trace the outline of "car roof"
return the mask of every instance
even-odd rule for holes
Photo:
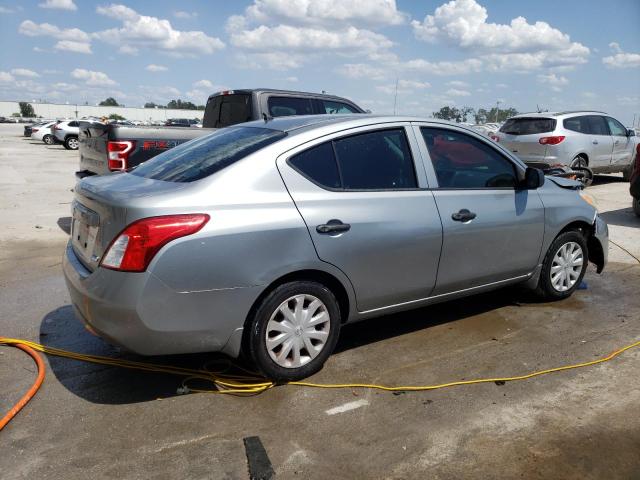
[[[253,89],[232,89],[220,91],[212,94],[208,97],[210,98],[222,95],[242,94],[259,93],[273,93],[287,95],[301,95],[318,97],[339,99],[346,100],[352,103],[354,102],[342,96],[325,93],[311,92],[291,90],[285,90],[269,88],[255,88]]]
[[[542,118],[557,117],[565,115],[585,114],[592,114],[607,115],[606,112],[599,111],[583,110],[577,110],[573,111],[547,112],[538,112],[522,113],[510,118]]]
[[[313,129],[331,125],[346,124],[344,128],[354,128],[376,124],[398,122],[422,122],[435,123],[454,126],[474,132],[471,126],[438,119],[421,117],[385,115],[375,114],[325,114],[319,115],[286,116],[253,121],[235,125],[227,128],[240,127],[268,128],[289,133],[299,133]]]

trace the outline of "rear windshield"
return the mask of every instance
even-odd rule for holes
[[[556,120],[549,118],[511,118],[505,122],[505,124],[501,127],[499,131],[506,134],[519,135],[537,134],[551,132],[556,128]]]
[[[209,99],[204,113],[203,126],[206,128],[221,128],[252,120],[251,94],[234,94],[232,95],[220,95],[214,96]]]
[[[175,182],[191,182],[207,177],[238,161],[252,153],[285,137],[286,132],[271,129],[248,127],[229,127],[215,132],[209,135],[184,143],[141,164],[131,171],[132,174],[151,179]]]

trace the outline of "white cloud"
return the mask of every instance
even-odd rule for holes
[[[9,83],[15,81],[15,79],[10,73],[2,71],[0,71],[0,83]]]
[[[19,33],[32,37],[39,36],[49,36],[61,40],[70,40],[80,42],[90,42],[89,34],[77,28],[63,29],[48,23],[37,24],[30,20],[24,20],[19,27]]]
[[[196,18],[199,14],[196,12],[178,11],[173,12],[174,17],[181,19],[189,19]]]
[[[74,11],[78,9],[73,0],[45,0],[45,2],[37,5],[42,8],[53,9],[58,9]]]
[[[431,84],[427,82],[416,81],[412,80],[399,80],[398,82],[398,86],[399,88],[408,89],[421,89],[430,88]]]
[[[167,71],[168,69],[166,66],[153,64],[149,64],[144,68],[148,71],[153,72],[158,72]]]
[[[255,69],[268,68],[274,70],[284,71],[301,67],[306,62],[310,61],[314,56],[309,54],[295,53],[291,53],[276,51],[277,52],[253,53],[240,53],[237,57],[237,66],[242,68]]]
[[[424,82],[411,80],[398,80],[396,88],[396,83],[381,85],[376,86],[376,90],[380,91],[386,95],[395,95],[396,91],[400,95],[412,94],[417,90],[421,90],[432,87],[428,82]]]
[[[93,86],[112,86],[117,85],[117,82],[109,78],[105,73],[96,71],[92,71],[84,69],[76,68],[71,72],[71,76],[76,79],[83,80],[85,81],[86,85]]]
[[[94,37],[107,43],[118,46],[121,52],[128,53],[136,52],[140,48],[153,49],[176,55],[183,55],[194,56],[200,54],[211,54],[218,50],[224,48],[225,44],[218,38],[209,36],[201,31],[185,31],[175,30],[168,20],[139,14],[134,10],[124,5],[112,4],[108,6],[100,6],[96,8],[97,13],[122,22],[122,28],[114,28],[94,33]]]
[[[454,88],[469,88],[470,86],[471,85],[467,82],[458,80],[454,80],[447,82],[447,85]]]
[[[452,88],[446,91],[445,94],[446,95],[454,97],[470,96],[471,95],[470,91]]]
[[[450,61],[432,62],[422,59],[414,59],[403,63],[402,68],[412,71],[416,71],[438,75],[453,75],[466,74],[480,71],[483,65],[481,61],[474,58],[458,61]]]
[[[197,89],[204,88],[212,89],[214,86],[212,82],[208,80],[204,79],[200,80],[193,83],[193,87]]]
[[[54,47],[55,50],[64,51],[68,51],[77,53],[92,54],[91,47],[90,43],[79,42],[68,40],[61,40],[56,43]]]
[[[408,16],[397,9],[395,0],[369,0],[365,1],[355,0],[254,0],[253,4],[246,8],[244,16],[235,15],[229,18],[228,28],[234,25],[241,25],[246,22],[259,23],[281,23],[303,25],[323,25],[334,28],[337,24],[348,25],[398,25],[406,22]]]
[[[80,87],[77,86],[79,85],[62,82],[57,82],[52,85],[52,86],[55,90],[66,91],[71,91],[76,90]]]
[[[640,67],[640,53],[627,53],[622,50],[618,43],[612,41],[609,45],[614,55],[601,58],[603,63],[608,68],[629,68]]]
[[[11,8],[3,6],[0,6],[0,14],[10,14],[15,13],[18,11],[22,11],[24,7],[20,6],[19,6]]]
[[[186,97],[198,104],[204,104],[209,96],[214,92],[227,89],[226,87],[219,85],[214,85],[211,81],[203,79],[195,82],[192,84],[193,88],[192,90],[186,92]]]
[[[569,36],[545,22],[538,21],[531,25],[524,17],[517,17],[508,24],[487,23],[488,11],[475,0],[453,0],[438,7],[432,15],[427,15],[422,22],[412,21],[412,27],[417,38],[430,42],[441,42],[484,55],[490,70],[500,70],[508,68],[509,64],[516,63],[517,69],[521,71],[553,66],[570,66],[586,62],[590,52],[587,47],[577,42],[572,42]]]
[[[371,52],[391,47],[393,43],[383,35],[367,30],[363,30],[350,26],[343,30],[333,31],[312,27],[296,27],[285,25],[280,25],[273,27],[262,25],[252,30],[244,30],[240,32],[231,34],[231,43],[237,47],[250,50],[263,51],[279,50],[296,51],[341,51],[352,54]]]
[[[549,74],[541,74],[537,76],[538,82],[544,84],[548,85],[552,90],[557,92],[561,91],[563,87],[569,84],[569,80],[563,76],[557,76],[554,72]]]
[[[28,69],[20,68],[16,68],[11,70],[11,74],[15,76],[34,78],[40,77],[40,75],[36,72]]]
[[[294,76],[290,76],[285,78],[285,81],[292,83],[298,82],[298,77]]]
[[[337,71],[344,76],[355,79],[364,78],[374,80],[380,80],[387,77],[387,70],[367,64],[359,63],[354,64],[343,64]]]

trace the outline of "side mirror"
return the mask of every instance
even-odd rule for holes
[[[630,137],[635,136],[635,130],[633,129],[627,129],[627,136]]]
[[[545,177],[543,171],[537,168],[527,167],[523,184],[523,188],[530,190],[536,189],[542,186],[545,181]]]

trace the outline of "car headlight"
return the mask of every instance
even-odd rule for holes
[[[597,203],[594,197],[585,192],[584,188],[583,190],[580,190],[579,194],[582,199],[587,203],[594,207],[597,211],[598,209]]]

